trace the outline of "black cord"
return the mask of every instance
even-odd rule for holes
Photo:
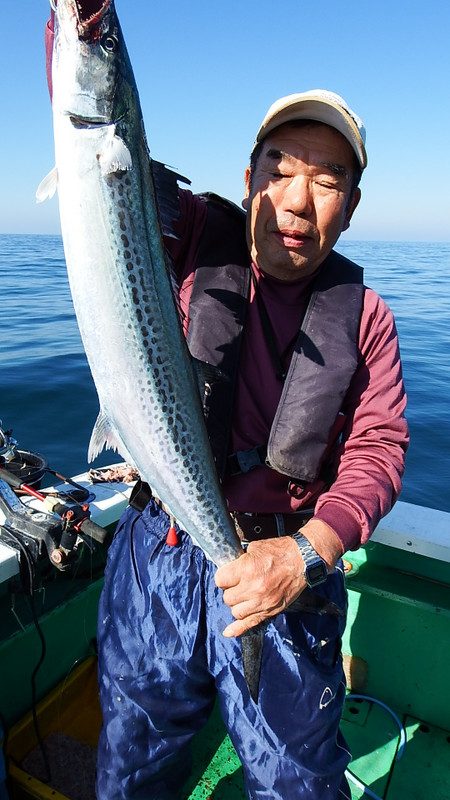
[[[72,497],[69,491],[56,493],[58,496],[67,497],[71,500],[78,505],[87,502],[91,496],[90,492],[87,488],[82,486],[76,482],[72,479],[65,476],[49,467],[46,467],[46,472],[63,481],[67,484],[72,486],[78,491],[81,496],[78,500]]]
[[[36,677],[46,657],[46,642],[40,626],[34,600],[34,565],[29,552],[15,531],[7,525],[3,525],[4,530],[14,539],[24,556],[28,569],[29,585],[29,589],[27,593],[33,622],[41,643],[41,652],[40,657],[32,673],[31,678],[32,712],[33,724],[37,741],[41,752],[46,774],[46,782],[51,783],[51,770],[44,744],[40,731],[36,708],[37,704]]]
[[[0,711],[0,724],[1,730],[3,734],[2,741],[2,750],[5,767],[5,770],[9,759],[7,752],[7,746],[9,734],[9,730],[6,724],[6,721],[2,713]],[[9,777],[6,773],[6,784],[8,789],[10,788],[9,783]]]

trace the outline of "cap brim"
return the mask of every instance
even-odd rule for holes
[[[367,154],[363,140],[356,124],[350,115],[339,105],[324,99],[306,98],[296,101],[290,101],[286,98],[284,103],[280,103],[279,107],[272,106],[262,123],[256,138],[256,142],[260,142],[273,130],[283,124],[300,120],[312,120],[324,123],[336,129],[345,137],[352,147],[358,160],[359,165],[363,170],[367,165]]]

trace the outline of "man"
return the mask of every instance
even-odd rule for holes
[[[359,179],[367,162],[363,124],[339,96],[320,89],[280,99],[269,110],[261,126],[245,177],[245,218],[237,208],[215,196],[180,192],[179,242],[168,244],[178,271],[185,332],[192,355],[216,369],[215,379],[205,382],[205,416],[224,491],[240,536],[248,542],[245,555],[217,570],[181,530],[173,547],[166,538],[168,519],[163,509],[142,489],[124,515],[110,549],[99,615],[99,667],[104,724],[99,745],[98,798],[177,798],[189,769],[188,745],[194,733],[206,722],[217,695],[224,720],[242,762],[249,798],[336,800],[351,797],[344,775],[350,756],[338,730],[345,690],[339,643],[345,624],[346,602],[341,555],[365,541],[398,496],[407,440],[405,401],[395,326],[391,312],[375,293],[363,286],[360,268],[332,251],[341,232],[347,229],[360,198]],[[243,677],[239,635],[263,621],[266,625],[258,704],[251,699]]]

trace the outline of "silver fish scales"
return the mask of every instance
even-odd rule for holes
[[[161,227],[172,214],[170,198],[155,197],[155,164],[150,159],[134,77],[112,0],[58,0],[55,10],[55,34],[52,65],[53,107],[56,167],[38,188],[38,200],[43,200],[58,187],[62,234],[71,290],[81,336],[99,398],[100,411],[89,446],[89,461],[105,447],[112,447],[135,466],[180,525],[218,567],[239,556],[243,551],[222,495],[204,423],[197,384],[179,320]],[[245,675],[255,698],[255,671],[259,677],[259,664],[249,663],[260,658],[262,636],[242,637]]]
[[[105,445],[116,449],[130,461],[210,559],[220,566],[243,552],[216,479],[215,468],[203,420],[199,394],[176,309],[162,236],[152,171],[134,79],[112,2],[97,4],[101,17],[92,30],[82,18],[75,0],[59,1],[56,10],[53,64],[53,106],[57,177],[62,231],[71,291],[82,339],[99,398],[100,412],[90,443],[89,457],[91,461]]]

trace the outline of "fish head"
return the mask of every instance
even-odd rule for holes
[[[54,40],[52,62],[53,106],[54,112],[67,116],[73,124],[82,127],[109,125],[125,118],[131,105],[135,104],[137,95],[131,66],[113,0],[58,0],[54,6]]]

